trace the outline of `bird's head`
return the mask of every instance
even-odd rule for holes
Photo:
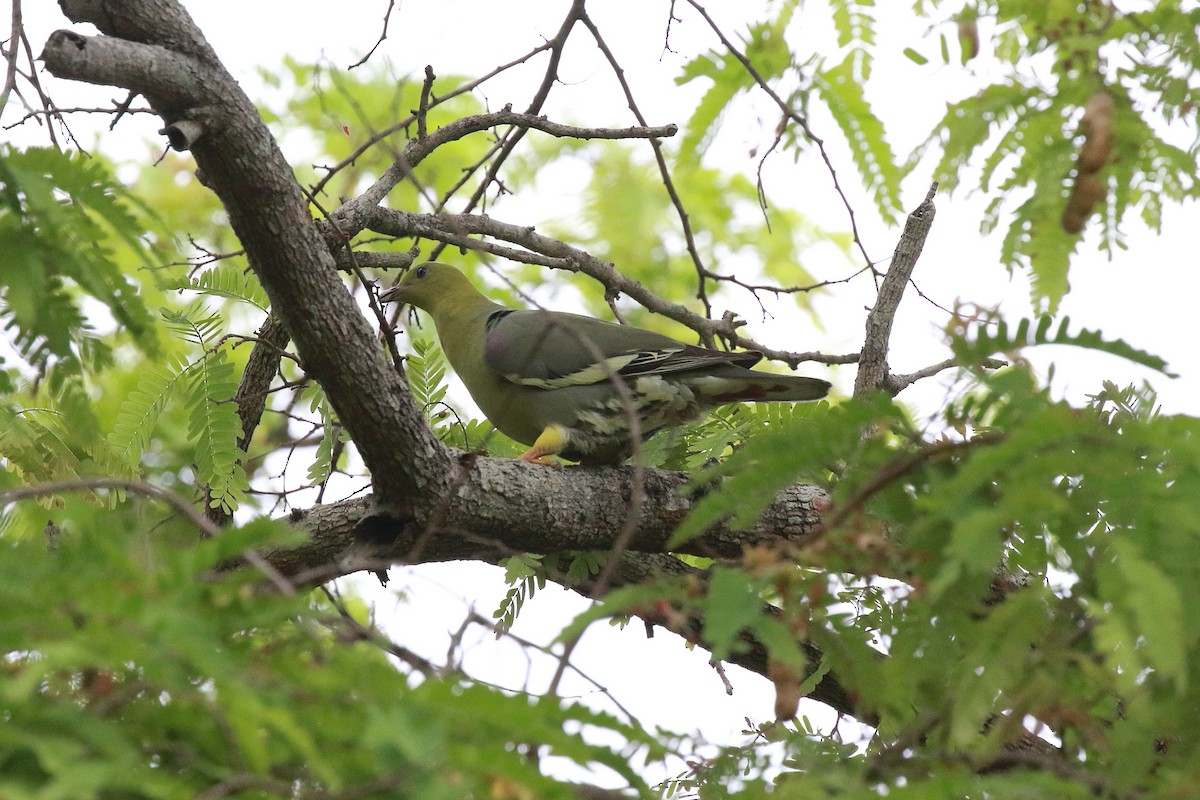
[[[483,297],[460,270],[450,265],[437,262],[427,262],[409,270],[399,284],[379,297],[382,302],[397,302],[411,305],[436,315],[443,309],[461,307],[464,302]]]

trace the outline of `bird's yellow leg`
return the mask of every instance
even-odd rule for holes
[[[550,466],[556,463],[546,459],[547,456],[555,455],[562,451],[568,442],[568,433],[564,427],[557,425],[552,425],[545,428],[528,450],[517,458],[521,461]]]

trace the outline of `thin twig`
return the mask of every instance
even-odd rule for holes
[[[322,584],[320,589],[338,613],[340,622],[356,640],[370,642],[385,652],[408,664],[426,676],[435,676],[443,674],[444,670],[425,658],[405,647],[396,643],[373,626],[365,625],[354,618],[345,606],[339,594]]]
[[[919,380],[937,375],[945,370],[961,366],[961,361],[952,358],[910,373],[902,375],[889,374],[885,380],[885,387],[893,396]],[[990,369],[1000,369],[1009,363],[1000,359],[988,358],[980,362],[981,366]]]
[[[354,69],[366,63],[382,43],[387,39],[390,17],[395,6],[395,0],[389,0],[388,5],[383,20],[381,33],[377,41],[363,57],[358,61],[350,65],[348,69]]]
[[[119,104],[108,108],[94,107],[77,107],[29,110],[25,115],[13,122],[4,126],[4,130],[11,130],[36,117],[59,117],[65,114],[76,113],[97,113],[109,115],[132,114],[154,114],[153,108],[145,107],[127,107]]]
[[[592,685],[598,692],[602,694],[624,715],[628,724],[641,728],[642,726],[638,718],[613,695],[608,688],[572,663],[570,667],[575,674]],[[512,640],[522,647],[534,650],[550,656],[555,656],[552,647],[542,645],[514,634],[509,629],[502,633],[505,638]],[[469,613],[466,621],[496,631],[496,622],[484,617],[472,609]]]
[[[280,572],[262,555],[251,549],[244,549],[241,557],[249,564],[258,570],[285,596],[294,596],[297,592],[296,586]]]
[[[87,152],[86,148],[82,147],[56,108],[52,100],[44,90],[38,77],[39,71],[32,68],[29,73],[24,76],[36,92],[43,107],[47,113],[47,133],[53,146],[57,149],[61,149],[54,131],[54,127],[51,118],[56,118],[62,125],[72,143],[83,153]],[[34,65],[36,60],[27,37],[22,29],[19,38],[29,64]]]
[[[512,125],[520,130],[535,129],[556,137],[578,139],[618,139],[667,137],[674,136],[679,129],[674,125],[650,127],[606,128],[587,128],[556,123],[536,114],[515,112],[507,107],[501,111],[461,118],[429,134],[423,139],[410,140],[396,160],[364,193],[347,204],[351,206],[376,205],[383,200],[392,189],[408,176],[413,166],[438,147],[467,135],[503,125]]]
[[[933,442],[914,452],[903,454],[893,459],[875,472],[871,479],[858,488],[850,497],[835,506],[821,521],[821,526],[828,530],[837,528],[852,514],[861,509],[865,502],[884,488],[923,464],[951,457],[958,453],[975,447],[996,444],[1006,437],[1001,433],[985,433],[966,440],[942,441]]]

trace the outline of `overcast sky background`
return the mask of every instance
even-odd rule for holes
[[[1093,224],[1071,271],[1072,290],[1061,307],[1074,323],[1162,356],[1181,377],[1175,381],[1115,358],[1062,347],[1040,348],[1027,354],[1043,370],[1055,363],[1055,392],[1079,404],[1107,378],[1121,384],[1151,380],[1167,413],[1200,413],[1200,360],[1195,351],[1199,228],[1195,204],[1167,210],[1161,236],[1132,221],[1125,226],[1129,248],[1110,262],[1095,249]],[[699,730],[710,742],[740,743],[744,717],[761,724],[772,717],[773,692],[764,679],[730,668],[735,694],[727,697],[702,652],[686,652],[677,638],[661,633],[650,640],[638,623],[623,632],[598,624],[586,633],[574,658],[643,722],[678,731]],[[378,36],[385,0],[344,0],[338,3],[208,0],[187,5],[225,63],[256,101],[266,96],[257,69],[278,67],[284,55],[343,68],[362,57]],[[558,30],[568,0],[526,0],[501,3],[458,0],[403,0],[392,14],[390,34],[372,60],[417,80],[427,63],[440,75],[478,75],[523,53]],[[926,137],[947,103],[974,93],[998,66],[990,58],[986,23],[982,23],[983,53],[967,68],[938,65],[937,33],[906,15],[905,4],[881,4],[879,64],[868,91],[899,159]],[[670,38],[672,52],[663,48],[668,3],[604,0],[588,7],[623,65],[651,125],[686,122],[704,85],[675,86],[673,78],[690,56],[719,44],[700,18],[680,4]],[[913,278],[924,292],[943,307],[960,300],[1000,307],[1011,321],[1031,314],[1024,275],[1009,276],[999,263],[999,236],[981,237],[977,224],[990,197],[942,194],[937,200],[938,215]],[[456,564],[393,569],[390,589],[356,581],[395,637],[437,661],[444,661],[450,632],[458,628],[468,605],[488,617],[506,590],[497,569]],[[849,352],[859,349],[866,307],[874,301],[870,281],[858,280],[815,302],[820,330],[781,305],[772,320],[764,320],[752,298],[728,296],[757,340],[786,349]],[[560,72],[564,85],[556,88],[544,113],[554,120],[597,126],[626,126],[633,122],[604,61],[585,32],[577,29]],[[768,193],[778,207],[794,207],[828,230],[849,228],[825,167],[812,151],[794,165],[788,156],[775,158],[766,172]],[[465,640],[467,673],[505,686],[543,692],[554,669],[550,657],[528,663],[519,648],[476,626]],[[896,372],[910,372],[946,358],[944,312],[909,291],[896,319],[891,364]],[[763,97],[742,101],[747,114],[731,115],[707,158],[753,177],[758,162],[749,150],[763,146],[779,115]],[[890,257],[900,229],[880,222],[857,184],[851,162],[833,122],[814,112],[811,126],[826,142],[853,204],[867,253],[880,262]],[[108,133],[105,120],[71,122],[83,141],[117,158],[142,158],[160,123],[147,117],[123,120],[116,133]],[[514,632],[542,642],[585,606],[579,598],[550,586],[526,606]],[[493,213],[509,223],[543,225],[569,207],[577,182],[562,182],[561,194],[509,199]],[[545,65],[541,59],[484,88],[488,107],[524,109]],[[935,418],[946,400],[948,376],[912,387],[900,396],[922,418]],[[801,10],[795,51],[805,53],[833,37],[820,3]],[[36,52],[52,29],[70,26],[51,3],[24,3],[30,41]],[[760,3],[712,3],[711,11],[731,34],[760,13]],[[857,267],[830,249],[827,263],[806,264],[818,278],[839,278]],[[925,197],[932,162],[906,184],[902,200],[907,214]],[[44,75],[49,94],[63,107],[88,91]],[[579,679],[565,681],[562,692],[613,709],[596,688]],[[45,142],[32,125],[4,133],[18,143]],[[853,387],[853,367],[842,367],[829,375],[842,392]],[[918,68],[899,53],[910,46],[933,58],[930,65]],[[834,718],[818,705],[801,707],[829,730]],[[1181,127],[1176,142],[1187,145],[1196,129]],[[16,117],[12,102],[1,120],[6,125]],[[100,99],[121,94],[104,87]],[[826,376],[825,367],[803,371]]]

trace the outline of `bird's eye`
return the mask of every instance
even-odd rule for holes
[[[416,278],[421,279],[425,278],[429,271],[427,266],[420,266],[415,270],[415,274]]]

